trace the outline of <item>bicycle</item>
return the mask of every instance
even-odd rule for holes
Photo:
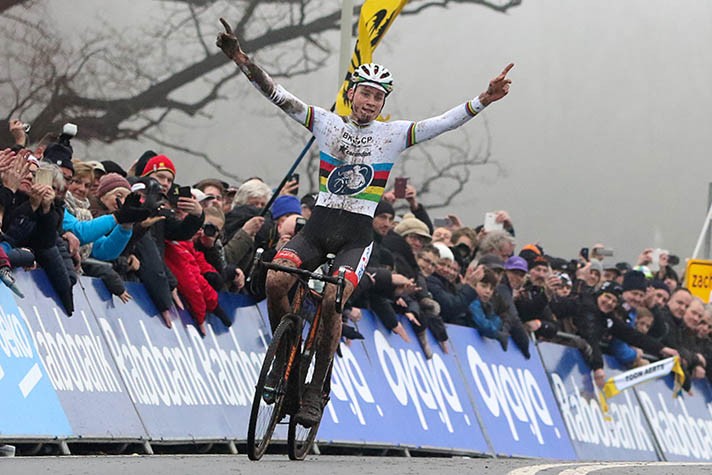
[[[295,416],[301,404],[301,399],[311,374],[321,318],[322,303],[326,286],[319,292],[308,287],[311,279],[338,286],[335,301],[336,311],[340,313],[345,283],[345,268],[340,268],[337,276],[332,276],[335,255],[327,254],[327,273],[321,274],[262,261],[262,249],[258,249],[253,262],[250,281],[258,265],[268,269],[286,272],[297,276],[296,289],[291,300],[291,311],[282,317],[268,347],[255,388],[247,436],[247,452],[250,460],[259,460],[266,451],[276,427],[285,416],[289,415],[288,440],[288,455],[291,460],[303,460],[312,448],[320,423],[307,428],[297,422]],[[322,410],[329,400],[332,360],[322,386]]]

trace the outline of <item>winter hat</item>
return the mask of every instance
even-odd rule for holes
[[[649,286],[655,289],[665,290],[669,295],[671,293],[670,288],[663,281],[658,279],[655,279],[649,282]]]
[[[535,256],[530,259],[527,259],[528,266],[530,270],[538,266],[548,266],[549,264],[548,260],[543,256]]]
[[[592,271],[597,271],[601,276],[603,272],[603,267],[602,262],[597,259],[591,259],[590,261],[590,265],[589,270]]]
[[[143,176],[143,172],[145,168],[148,161],[152,158],[158,155],[157,153],[152,150],[146,150],[139,158],[136,163],[134,167],[134,172],[136,176]]]
[[[623,278],[622,291],[639,290],[645,292],[647,288],[647,282],[645,276],[642,272],[636,270],[632,270],[634,271],[627,272]]]
[[[68,169],[74,172],[74,168],[71,161],[73,152],[71,145],[59,143],[52,143],[44,150],[43,159],[48,162],[55,164],[60,167]]]
[[[484,255],[479,259],[478,264],[485,266],[487,268],[495,270],[504,270],[504,262],[501,257],[493,253],[489,253]]]
[[[400,222],[394,229],[396,233],[403,237],[411,234],[415,234],[431,240],[429,229],[425,223],[418,219],[412,213],[407,213]]]
[[[101,198],[101,197],[117,188],[126,188],[127,190],[131,190],[131,186],[127,180],[119,174],[115,173],[109,173],[101,177],[96,193],[97,197]]]
[[[171,172],[175,178],[176,173],[176,169],[173,163],[167,156],[163,155],[157,155],[148,160],[140,176],[146,176],[152,173],[163,170]]]
[[[272,205],[271,209],[272,219],[277,220],[284,215],[295,214],[301,215],[301,205],[299,199],[293,195],[281,195],[277,197]]]
[[[395,217],[395,212],[394,208],[391,203],[385,200],[381,200],[378,204],[374,213],[374,216],[377,216],[381,214],[389,214]]]
[[[454,255],[452,252],[444,243],[440,242],[435,242],[437,243],[433,243],[433,245],[438,251],[439,255],[441,259],[446,259],[451,261],[455,261]]]
[[[525,272],[528,272],[528,265],[525,259],[519,256],[513,256],[508,258],[504,265],[505,270],[517,270]]]
[[[106,173],[116,173],[126,178],[127,173],[120,165],[113,161],[109,160],[105,160],[100,162],[103,166]]]
[[[604,293],[609,293],[619,298],[620,298],[624,289],[617,283],[613,281],[606,281],[602,285],[596,293],[597,297],[598,296]]]

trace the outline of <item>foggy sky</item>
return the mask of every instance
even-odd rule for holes
[[[491,164],[477,169],[475,179],[453,207],[467,225],[479,225],[486,210],[508,209],[516,226],[518,246],[538,240],[550,254],[573,258],[579,248],[601,241],[616,250],[615,260],[633,261],[643,247],[660,246],[684,257],[691,254],[706,213],[712,134],[709,117],[712,106],[712,2],[645,0],[615,1],[524,0],[523,5],[504,15],[471,4],[428,10],[417,17],[399,17],[375,54],[375,60],[388,65],[395,77],[396,89],[385,107],[394,119],[420,119],[435,115],[480,93],[505,64],[513,60],[511,95],[484,111],[491,130],[493,158],[504,171]],[[212,118],[183,119],[180,124],[195,127],[192,133],[166,131],[166,136],[202,149],[243,176],[258,175],[277,183],[309,137],[305,130],[296,143],[275,110],[242,77],[232,83],[234,99],[209,107]],[[285,87],[309,103],[328,107],[334,100],[337,85],[338,35],[330,36],[335,55],[329,65],[315,74],[283,81]],[[80,152],[105,155],[127,165],[153,144],[126,142],[105,147],[95,144]],[[207,166],[195,166],[195,159],[173,152],[180,182],[191,182],[213,173]],[[102,2],[85,2],[84,17],[101,9],[116,22],[127,21],[120,10],[112,11]],[[465,125],[465,132],[478,142],[482,136],[482,116]],[[70,30],[85,20],[57,11],[58,17]]]

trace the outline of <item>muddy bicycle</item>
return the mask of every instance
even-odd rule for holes
[[[283,316],[267,349],[255,389],[247,436],[247,449],[249,460],[259,460],[266,452],[276,427],[285,417],[289,415],[287,444],[289,459],[302,461],[309,453],[316,437],[320,423],[305,427],[298,423],[295,416],[300,406],[302,397],[311,377],[321,319],[322,302],[327,284],[337,285],[335,303],[337,311],[341,311],[343,293],[345,285],[345,269],[341,268],[337,275],[332,275],[335,255],[327,255],[326,273],[322,274],[262,261],[262,249],[256,252],[251,275],[259,265],[266,269],[286,272],[298,277],[291,300],[291,311]],[[322,410],[329,401],[332,360],[322,385]],[[319,292],[308,285],[310,280],[325,283]]]

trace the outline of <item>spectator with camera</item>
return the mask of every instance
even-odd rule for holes
[[[203,254],[205,260],[215,269],[217,273],[203,273],[204,277],[216,291],[222,291],[239,292],[245,285],[245,276],[243,272],[237,265],[228,263],[226,259],[225,254],[220,238],[224,227],[225,217],[221,209],[214,207],[209,207],[204,210],[205,214],[205,223],[193,238],[195,250]]]
[[[208,178],[200,181],[194,185],[195,189],[199,190],[207,196],[205,197],[212,197],[212,199],[209,203],[209,205],[217,208],[225,213],[225,194],[228,184],[218,179]]]
[[[408,183],[408,179],[404,177],[398,177],[395,181],[394,189],[383,194],[382,199],[388,202],[395,207],[398,199],[402,199],[407,202],[410,213],[426,225],[428,229],[428,233],[432,235],[433,229],[433,225],[431,220],[427,211],[417,198],[417,190],[412,184]]]

